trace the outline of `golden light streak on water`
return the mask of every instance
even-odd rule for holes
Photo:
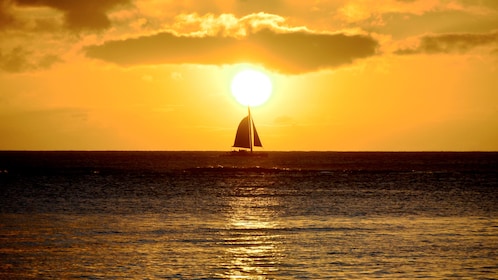
[[[229,203],[231,207],[231,212],[227,214],[229,220],[227,224],[228,229],[231,233],[231,237],[227,240],[226,253],[230,258],[230,267],[225,276],[231,279],[267,279],[267,277],[278,272],[278,265],[282,256],[282,243],[279,235],[275,232],[280,226],[276,218],[276,213],[273,209],[278,205],[278,200],[274,198],[232,197]]]

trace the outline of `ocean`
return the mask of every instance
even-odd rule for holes
[[[498,152],[268,152],[268,157],[230,157],[220,152],[31,152],[2,151],[0,155],[0,279],[417,279],[498,279]]]

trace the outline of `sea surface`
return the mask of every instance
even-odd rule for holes
[[[418,279],[498,279],[498,153],[396,152],[269,152],[268,157],[230,157],[221,152],[0,152],[0,279]]]

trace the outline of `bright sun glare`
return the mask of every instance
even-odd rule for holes
[[[272,90],[272,84],[270,79],[267,75],[262,72],[254,70],[245,70],[236,74],[232,80],[231,85],[231,91],[236,100],[241,104],[247,106],[257,106],[261,105],[266,102],[269,98],[271,94]]]

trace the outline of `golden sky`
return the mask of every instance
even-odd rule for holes
[[[268,102],[251,110],[265,150],[379,150],[383,151],[498,150],[498,0],[310,0],[207,0],[197,1],[149,0],[95,0],[77,1],[55,0],[0,0],[0,150],[230,150],[239,121],[246,115],[248,109],[236,102],[230,91],[230,81],[237,72],[248,67],[265,72],[273,82],[273,94]]]

